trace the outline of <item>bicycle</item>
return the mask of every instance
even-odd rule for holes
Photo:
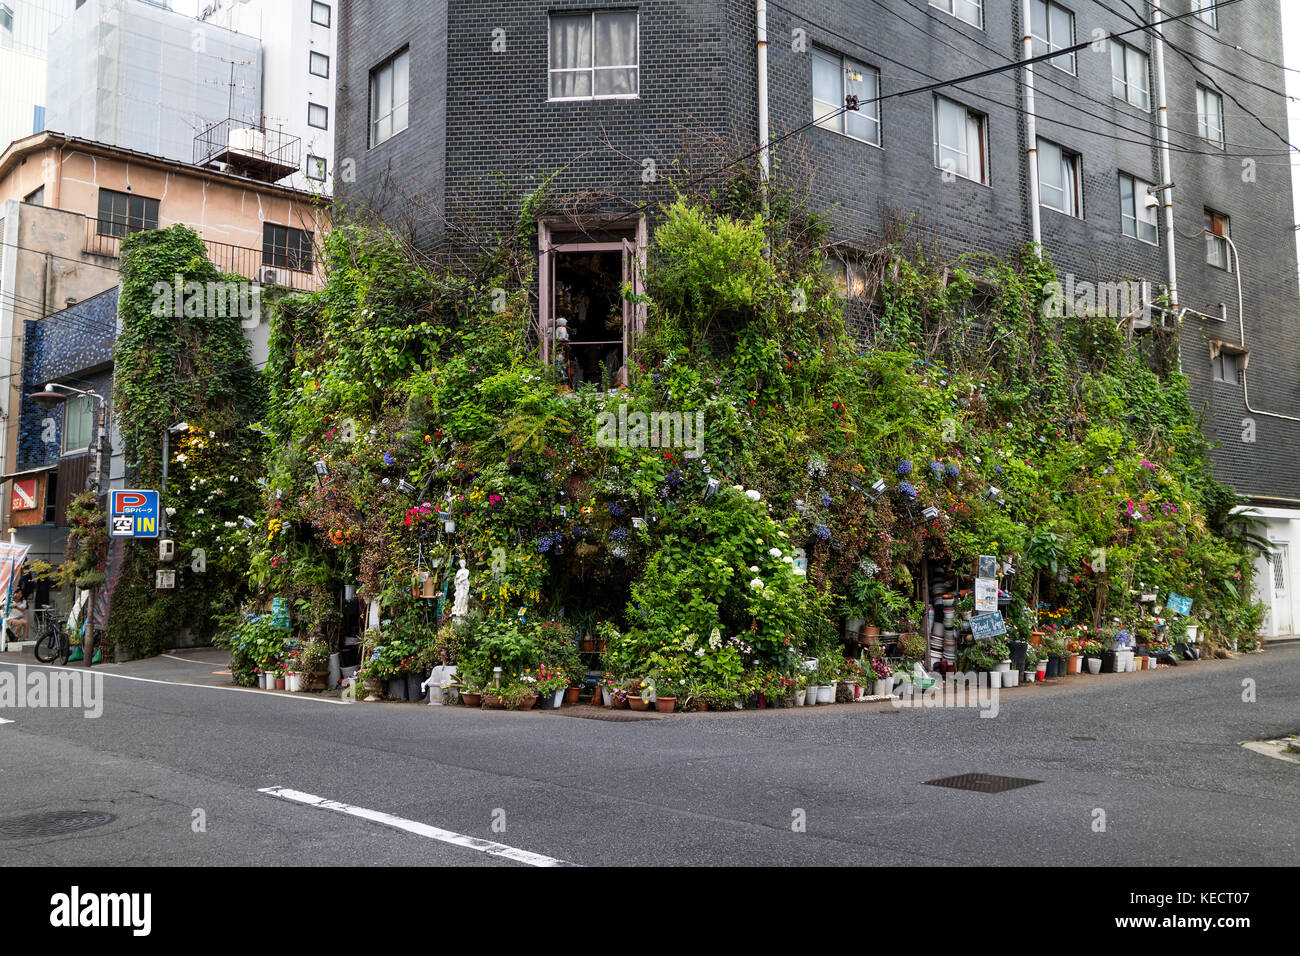
[[[41,607],[36,610],[38,636],[35,648],[36,659],[42,664],[58,663],[65,664],[71,653],[71,645],[64,627],[64,619],[54,617],[53,609],[49,607]]]

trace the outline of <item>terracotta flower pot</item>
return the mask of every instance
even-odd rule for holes
[[[660,713],[672,713],[676,705],[676,697],[657,697],[655,704],[656,710]]]
[[[693,709],[697,712],[708,712],[708,704],[706,700],[696,700],[693,705]]]
[[[485,706],[490,709],[502,709],[504,705],[503,704],[500,697],[486,694],[483,697],[483,701]]]
[[[468,693],[462,692],[460,696],[462,702],[465,706],[476,708],[481,707],[483,695],[480,693]]]
[[[283,677],[275,677],[275,689],[280,690],[285,690],[286,686],[286,679]]]
[[[568,704],[577,704],[579,701],[580,688],[575,686],[566,689],[564,701]]]
[[[628,698],[628,703],[631,709],[635,711],[645,711],[649,709],[650,703],[643,699],[639,696],[632,696]]]
[[[538,694],[533,694],[523,698],[519,706],[519,709],[525,711],[530,710],[535,705],[539,698]]]

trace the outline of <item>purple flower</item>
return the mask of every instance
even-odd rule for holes
[[[897,474],[901,477],[909,476],[912,471],[913,466],[910,460],[905,459],[899,461],[897,465]]]
[[[823,491],[821,498],[821,502],[823,507],[831,507],[833,499],[829,494]]]
[[[954,463],[950,463],[945,468],[945,474],[950,478],[956,479],[960,473],[960,467]]]
[[[830,539],[831,535],[831,531],[827,525],[823,524],[819,524],[814,527],[813,532],[816,537],[822,541],[826,541]]]
[[[628,530],[623,527],[616,527],[610,531],[609,537],[611,541],[620,542],[625,541],[628,536]]]
[[[391,465],[395,463],[395,459],[390,453],[386,451],[383,455],[383,461],[385,465]]]
[[[911,483],[904,481],[899,484],[899,490],[909,497],[909,499],[914,500],[917,498],[917,490]]]
[[[941,462],[936,460],[930,462],[929,467],[932,474],[937,481],[943,477],[944,467]]]

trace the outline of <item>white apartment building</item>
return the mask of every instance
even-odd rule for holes
[[[335,77],[337,58],[337,9],[341,0],[200,0],[199,20],[259,39],[262,49],[261,113],[266,130],[281,130],[302,140],[302,171],[283,184],[323,194],[331,194],[334,171]]]
[[[196,138],[216,124],[225,124],[220,132],[258,125],[261,112],[262,50],[258,40],[173,12],[169,4],[144,0],[77,0],[74,11],[52,33],[48,60],[46,128],[59,133],[185,163],[196,162]]]
[[[45,129],[47,51],[50,35],[74,10],[76,0],[0,0],[0,91],[0,151],[13,141]]]

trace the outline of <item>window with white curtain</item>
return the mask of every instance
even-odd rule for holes
[[[1121,173],[1119,178],[1122,231],[1124,235],[1154,244],[1158,244],[1158,233],[1157,210],[1155,204],[1148,204],[1148,200],[1151,196],[1149,184],[1135,177]]]
[[[929,5],[937,8],[979,28],[983,29],[983,0],[929,0]]]
[[[1052,142],[1038,139],[1038,150],[1040,203],[1044,206],[1082,219],[1082,201],[1080,185],[1080,158],[1077,153],[1073,153]]]
[[[1201,138],[1221,148],[1225,146],[1223,100],[1221,95],[1205,87],[1198,85],[1196,89],[1197,99],[1198,131]]]
[[[1204,214],[1205,218],[1206,249],[1207,263],[1218,268],[1231,271],[1231,260],[1229,254],[1230,221],[1228,216],[1206,209]]]
[[[1074,45],[1074,14],[1063,6],[1050,0],[1031,0],[1031,20],[1032,52],[1034,56],[1042,55]],[[1076,58],[1073,52],[1050,59],[1051,65],[1071,74],[1076,74]]]
[[[934,130],[935,164],[938,168],[984,184],[988,184],[987,151],[987,117],[943,97],[935,96]]]
[[[576,14],[551,13],[549,27],[549,90],[551,100],[614,98],[629,98],[639,96],[639,26],[637,10],[613,10]]]
[[[409,126],[409,48],[405,48],[372,70],[370,77],[370,147],[374,148]]]
[[[1121,172],[1119,180],[1122,232],[1126,236],[1153,244],[1158,244],[1158,230],[1157,207],[1151,202],[1150,183]]]
[[[813,117],[817,125],[878,146],[881,142],[880,133],[879,71],[826,51],[813,49]],[[856,111],[844,109],[847,96],[857,96],[859,105]]]
[[[1114,96],[1144,110],[1150,110],[1150,95],[1148,58],[1145,52],[1120,41],[1111,39],[1111,50],[1113,86]]]

